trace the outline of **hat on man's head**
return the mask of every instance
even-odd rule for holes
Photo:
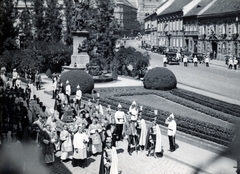
[[[81,88],[79,87],[81,86],[77,85],[77,89]]]
[[[133,100],[132,105],[136,105],[136,102],[134,101]]]
[[[13,71],[16,71],[16,68],[14,68]]]
[[[173,113],[169,116],[174,119],[174,115]]]
[[[70,82],[67,80],[66,83],[67,84]]]
[[[122,108],[122,105],[119,103],[117,107],[120,108]]]

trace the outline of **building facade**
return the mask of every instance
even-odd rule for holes
[[[213,0],[207,9],[198,14],[199,35],[198,40],[198,51],[210,54],[210,57],[214,59],[219,59],[223,60],[225,55],[231,54],[240,57],[240,39],[239,35],[240,27],[239,23],[240,15],[240,0],[229,1],[219,0]]]
[[[183,0],[179,1],[175,0],[169,0],[163,4],[157,11],[158,31],[158,45],[165,46],[178,49],[178,50],[183,49],[185,49],[186,45],[184,37],[183,16],[183,7],[185,6],[193,0]]]
[[[190,52],[199,52],[207,54],[214,59],[219,59],[223,60],[226,55],[231,54],[240,57],[240,35],[239,37],[240,26],[239,22],[240,16],[240,0],[229,1],[221,0],[185,0],[181,1],[175,0],[167,0],[166,2],[162,3],[156,11],[145,18],[145,41],[152,45],[161,45],[178,49],[178,50],[183,49]],[[157,26],[157,37],[155,28],[156,24]],[[157,23],[156,23],[155,19],[157,19]]]
[[[156,8],[165,1],[167,0],[130,0],[128,1],[132,4],[138,9],[137,14],[137,20],[141,23],[143,23],[144,22],[144,18],[149,15],[156,11]]]
[[[124,27],[125,32],[124,33],[125,36],[132,36],[136,35],[139,30],[139,27],[137,19],[137,8],[132,5],[129,1],[125,0],[115,0],[116,6],[114,10],[114,14],[115,18],[118,22],[123,29]]]

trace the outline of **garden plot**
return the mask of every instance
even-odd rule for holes
[[[153,94],[148,94],[150,95],[140,95],[128,96],[124,96],[118,97],[118,98],[130,101],[136,100],[140,105],[144,105],[149,106],[154,108],[159,109],[177,114],[184,117],[187,117],[210,123],[223,127],[228,128],[232,128],[233,125],[229,123],[224,121],[202,113],[194,110],[194,109],[189,108],[174,102],[168,100]]]

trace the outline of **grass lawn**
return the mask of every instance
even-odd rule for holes
[[[127,96],[123,96],[119,97],[119,98],[133,102],[132,101],[134,100],[139,104],[145,105],[163,110],[177,114],[183,116],[188,117],[202,121],[207,122],[223,127],[228,128],[232,128],[233,125],[228,123],[224,121],[199,112],[192,109],[173,102],[153,94],[148,94],[150,95],[141,95]]]

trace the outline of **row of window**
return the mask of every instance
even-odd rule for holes
[[[209,34],[213,33],[220,34],[234,34],[238,33],[238,24],[236,23],[232,23],[234,24],[229,24],[213,25],[214,24],[207,26],[200,26],[199,29],[200,34]]]
[[[198,30],[198,26],[193,24],[185,24],[183,29],[183,25],[182,20],[178,20],[176,21],[170,21],[157,23],[156,21],[152,22],[150,21],[145,23],[145,29],[154,28],[157,26],[159,32],[160,31],[182,31],[180,30],[189,31],[199,31],[199,34],[203,35],[204,34],[208,35],[213,33],[220,34],[234,34],[238,33],[238,25],[237,23],[229,24],[214,25],[214,24],[207,26],[199,26],[199,28]]]

